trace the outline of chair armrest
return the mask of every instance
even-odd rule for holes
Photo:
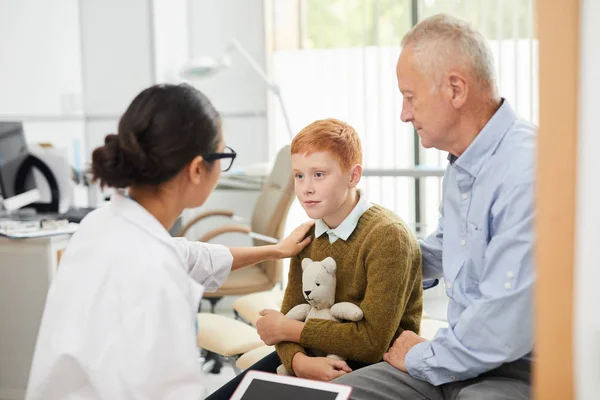
[[[222,227],[216,228],[208,232],[201,237],[198,241],[204,242],[208,242],[216,237],[226,233],[242,233],[247,235],[254,239],[260,240],[266,242],[275,244],[280,241],[276,238],[275,238],[260,234],[252,231],[250,227],[243,225],[227,225]]]
[[[232,218],[234,215],[233,211],[227,210],[212,210],[210,211],[204,212],[195,217],[184,226],[179,233],[178,237],[179,236],[183,237],[192,226],[198,222],[208,217],[213,216],[223,216],[227,217]]]
[[[248,234],[251,232],[251,228],[247,226],[243,225],[227,225],[220,227],[216,228],[204,234],[198,241],[204,242],[208,242],[216,237],[226,233],[241,233]]]

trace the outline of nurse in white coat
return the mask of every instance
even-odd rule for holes
[[[228,169],[236,154],[225,147],[219,115],[205,96],[189,85],[156,85],[145,90],[136,97],[120,120],[118,134],[107,135],[104,145],[93,151],[92,173],[102,184],[117,188],[128,188],[128,194],[120,193],[113,196],[110,203],[87,216],[71,239],[49,292],[35,352],[26,398],[30,400],[129,399],[199,399],[204,395],[196,345],[196,311],[204,290],[213,292],[221,285],[231,270],[268,259],[289,257],[298,253],[310,241],[304,237],[311,224],[304,224],[277,245],[247,248],[232,248],[171,237],[167,232],[184,209],[200,206],[215,187],[222,169]]]

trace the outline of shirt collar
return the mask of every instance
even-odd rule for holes
[[[475,178],[485,161],[491,156],[498,146],[509,129],[518,117],[508,102],[503,97],[501,106],[487,123],[459,158],[449,153],[448,158],[450,163],[462,169]]]
[[[319,237],[325,233],[331,233],[345,241],[346,241],[356,228],[359,220],[364,213],[371,205],[367,197],[362,189],[358,189],[359,201],[348,216],[344,219],[340,225],[334,229],[330,229],[325,222],[321,219],[316,220],[315,225],[315,237]]]
[[[159,221],[137,202],[125,195],[123,191],[116,191],[111,197],[110,206],[116,214],[142,229],[158,239],[171,243],[171,236],[167,230],[161,225]]]
[[[173,251],[174,255],[180,260],[181,265],[187,265],[185,257],[176,247],[170,234],[158,220],[137,202],[130,197],[122,190],[118,190],[111,197],[109,206],[115,214],[143,230]],[[190,278],[193,298],[193,304],[199,304],[205,287],[200,283]]]

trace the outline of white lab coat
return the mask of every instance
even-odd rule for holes
[[[88,215],[72,238],[62,259],[56,276],[49,290],[32,366],[26,400],[131,399],[199,399],[204,395],[196,343],[196,311],[204,289],[215,291],[229,274],[233,259],[227,247],[172,238],[157,220],[136,202],[120,194],[114,194],[109,204]]]

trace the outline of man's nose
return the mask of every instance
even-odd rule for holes
[[[406,108],[403,108],[401,112],[401,118],[402,122],[406,122],[404,123],[411,122],[413,119],[412,112]]]

